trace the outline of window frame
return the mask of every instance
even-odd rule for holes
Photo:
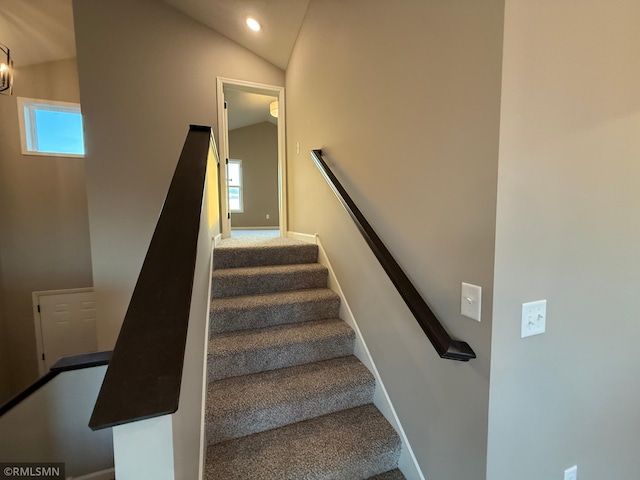
[[[67,113],[74,113],[82,115],[81,111],[81,107],[79,103],[65,102],[21,97],[17,97],[17,107],[18,111],[21,151],[23,155],[58,157],[84,158],[86,152],[81,154],[64,152],[45,152],[37,150],[37,133],[34,119],[36,110],[46,110]],[[84,149],[84,129],[82,125],[83,145]]]
[[[233,163],[239,165],[239,185],[231,185],[228,172],[227,173],[227,186],[228,196],[230,196],[229,191],[229,187],[239,188],[239,199],[240,209],[232,209],[230,200],[228,201],[229,205],[229,213],[244,213],[243,188],[243,171],[242,160],[238,159],[229,159],[228,164]]]

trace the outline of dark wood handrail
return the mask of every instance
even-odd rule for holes
[[[173,413],[178,408],[196,259],[198,237],[212,127],[191,125],[127,311],[89,425],[94,430]]]
[[[0,406],[0,416],[2,416],[56,377],[59,373],[70,371],[107,365],[112,355],[112,351],[104,351],[65,357],[61,358],[52,366],[48,372],[4,404]]]
[[[435,348],[441,358],[460,361],[467,361],[477,356],[466,342],[452,339],[415,287],[361,212],[323,159],[321,150],[311,150],[311,157],[343,206],[354,221],[360,232],[419,324]]]

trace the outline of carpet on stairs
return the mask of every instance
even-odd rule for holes
[[[206,476],[207,480],[310,480],[315,479],[356,480],[360,479],[395,480],[404,478],[398,468],[401,443],[397,433],[373,404],[375,381],[368,369],[354,356],[355,333],[339,316],[340,298],[327,287],[328,271],[317,262],[318,250],[316,245],[277,237],[254,242],[224,241],[215,248],[208,358],[208,386],[205,417],[207,445]]]

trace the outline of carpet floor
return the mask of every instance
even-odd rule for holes
[[[208,351],[208,386],[205,417],[207,445],[206,480],[356,480],[360,479],[399,480],[405,478],[397,468],[401,445],[399,436],[373,404],[375,380],[365,366],[353,355],[355,336],[353,331],[339,316],[340,298],[327,287],[328,270],[317,263],[318,246],[285,238],[257,237],[223,239],[214,251],[210,337]]]

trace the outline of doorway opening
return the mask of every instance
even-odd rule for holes
[[[219,144],[223,167],[220,172],[220,182],[222,218],[221,229],[222,238],[249,236],[263,238],[286,236],[286,186],[284,96],[284,88],[218,77],[217,82],[218,110]]]

